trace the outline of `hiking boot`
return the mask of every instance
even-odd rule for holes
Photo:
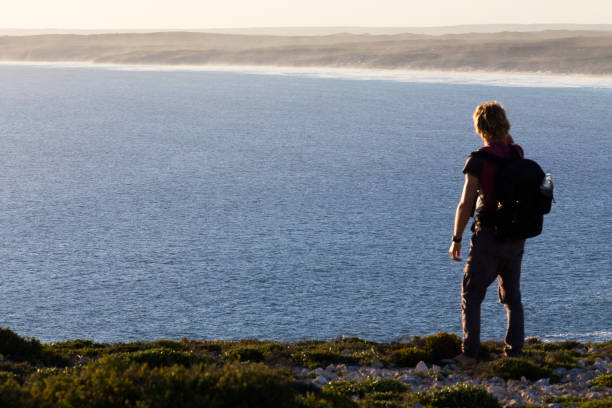
[[[477,362],[477,358],[471,357],[468,356],[463,353],[460,354],[454,358],[455,362],[460,366],[471,366],[476,364]]]

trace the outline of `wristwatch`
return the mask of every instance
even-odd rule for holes
[[[460,236],[458,237],[454,235],[452,237],[452,242],[459,243],[462,241],[462,237]]]

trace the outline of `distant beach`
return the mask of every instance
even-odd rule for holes
[[[612,88],[612,76],[604,75],[572,74],[556,74],[540,72],[497,72],[475,71],[466,72],[433,70],[371,69],[320,67],[296,67],[253,65],[185,65],[141,64],[122,64],[79,62],[39,62],[17,61],[0,61],[0,66],[37,66],[53,68],[90,68],[127,71],[178,72],[229,72],[262,75],[273,75],[318,78],[327,78],[357,80],[375,80],[420,83],[437,83],[496,86],[507,87],[577,88],[581,87],[594,88]]]

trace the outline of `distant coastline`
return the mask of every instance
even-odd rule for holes
[[[322,67],[293,67],[258,65],[175,65],[153,64],[108,64],[85,62],[5,61],[0,61],[0,67],[19,66],[26,66],[71,69],[75,68],[126,71],[161,72],[223,72],[258,75],[272,75],[298,77],[356,80],[405,82],[416,83],[440,83],[466,85],[480,85],[510,87],[576,88],[584,87],[589,88],[601,88],[612,89],[612,75],[566,74],[559,74],[536,72],[505,72],[467,71],[407,70],[397,69],[393,70]]]
[[[244,35],[191,32],[129,33],[79,35],[73,34],[51,34],[27,36],[0,36],[0,61],[81,63],[133,65],[198,66],[278,66],[305,69],[316,69],[320,68],[397,71],[432,71],[470,73],[536,73],[612,77],[612,31],[591,31],[547,30],[534,32],[467,33],[463,34],[429,35],[408,33],[387,35],[353,34],[340,34],[317,36]]]

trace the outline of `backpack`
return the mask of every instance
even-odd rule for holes
[[[516,148],[511,146],[512,156],[508,158],[502,158],[486,151],[480,150],[472,153],[470,157],[478,157],[494,163],[498,170],[495,182],[495,196],[498,207],[492,212],[487,212],[480,214],[476,217],[476,223],[493,228],[497,239],[524,239],[537,236],[542,232],[543,222],[543,215],[550,212],[553,199],[553,189],[552,180],[535,161],[522,158]]]

